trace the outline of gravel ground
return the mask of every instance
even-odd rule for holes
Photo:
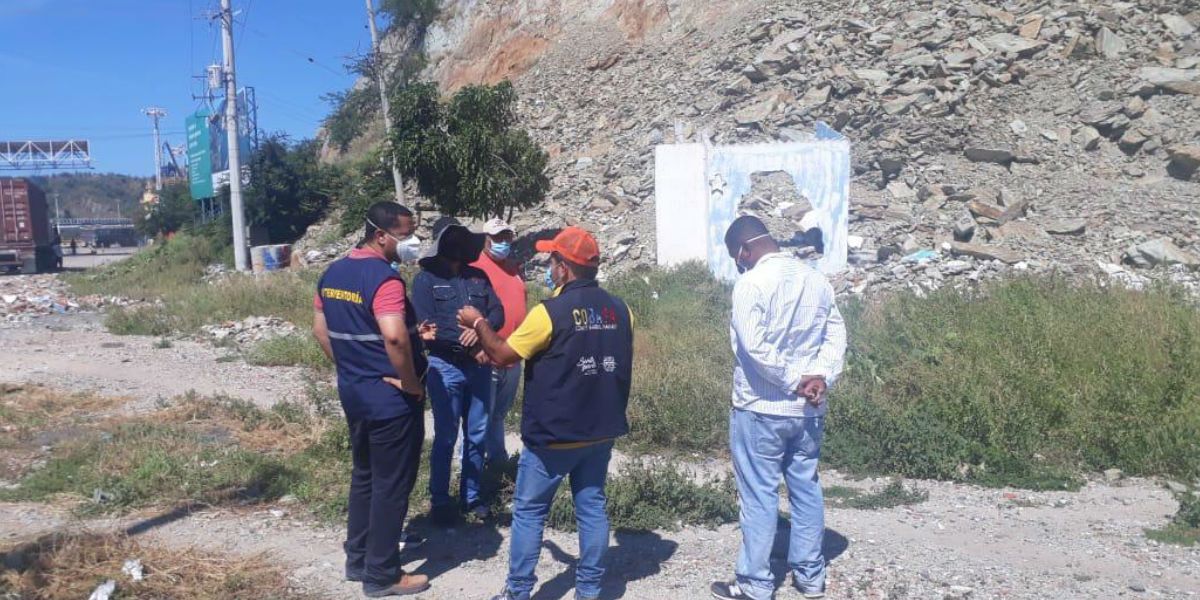
[[[1078,492],[1036,492],[990,489],[940,482],[912,482],[929,493],[929,500],[913,506],[867,511],[833,507],[828,510],[826,552],[831,559],[830,598],[1090,598],[1115,596],[1193,599],[1200,591],[1200,549],[1160,545],[1144,537],[1143,529],[1165,525],[1177,506],[1157,481],[1132,479],[1113,483],[1095,480]],[[97,315],[73,314],[41,318],[20,327],[0,331],[6,359],[0,366],[0,381],[42,383],[69,390],[86,390],[133,398],[133,411],[153,411],[156,399],[172,397],[192,388],[202,393],[226,392],[265,405],[303,393],[301,370],[253,367],[240,362],[216,362],[229,351],[183,340],[156,350],[153,338],[117,337],[102,331]],[[66,508],[31,504],[0,504],[0,543],[60,528],[98,528],[138,525],[137,531],[162,544],[250,555],[262,552],[286,567],[297,584],[330,597],[360,597],[354,586],[340,581],[341,529],[313,522],[301,508],[287,505],[207,510],[189,514],[144,514],[124,519],[76,520]],[[677,532],[614,533],[605,597],[638,599],[705,598],[709,581],[731,575],[740,539],[736,526],[715,529],[687,528]],[[431,575],[435,587],[421,598],[441,599],[487,598],[501,587],[507,564],[507,528],[479,525],[438,532],[418,517],[412,527],[430,536],[430,544],[408,556],[408,568]],[[573,535],[550,532],[538,571],[542,583],[537,599],[568,598],[573,584],[569,569],[577,548]],[[875,489],[885,480],[856,480],[831,471],[824,474],[826,484]],[[696,467],[709,475],[729,468],[716,458]],[[800,597],[784,585],[778,598]],[[777,545],[777,557],[785,556],[785,546]]]
[[[1158,545],[1142,536],[1143,528],[1161,525],[1176,508],[1169,495],[1151,480],[1130,480],[1118,484],[1092,483],[1080,491],[1040,493],[988,489],[936,482],[915,482],[931,496],[919,505],[881,510],[828,509],[826,551],[831,560],[829,594],[833,598],[1095,598],[1102,597],[1193,598],[1200,589],[1200,550]],[[250,555],[264,553],[286,567],[300,586],[334,597],[358,597],[355,586],[340,581],[341,529],[313,523],[298,510],[286,506],[212,510],[181,516],[141,515],[122,524],[149,524],[144,535],[160,544]],[[677,532],[614,533],[605,597],[637,599],[704,598],[709,580],[730,575],[740,539],[736,526],[715,529],[687,528]],[[408,569],[431,575],[434,587],[421,598],[440,599],[487,598],[501,586],[507,563],[507,529],[484,525],[466,526],[450,531],[434,531],[418,518],[413,527],[430,535],[428,546],[405,555]],[[61,527],[112,527],[113,521],[75,522],[60,509],[29,505],[0,505],[0,541]],[[570,568],[577,546],[572,534],[549,533],[538,570],[541,581],[537,599],[567,598],[572,587]],[[826,483],[856,486],[878,485],[826,473]],[[777,545],[778,573],[785,573],[783,544]],[[800,597],[788,587],[782,587],[778,598]]]

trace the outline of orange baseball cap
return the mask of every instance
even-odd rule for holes
[[[556,235],[552,240],[545,240],[537,241],[535,245],[537,251],[549,253],[557,252],[567,260],[578,265],[593,267],[598,266],[600,261],[600,254],[598,244],[594,236],[582,228],[575,226],[569,226]]]

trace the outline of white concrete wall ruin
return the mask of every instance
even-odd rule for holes
[[[782,170],[792,177],[798,193],[810,201],[814,208],[805,221],[814,223],[821,229],[825,252],[812,265],[825,274],[834,274],[846,268],[847,256],[850,151],[849,142],[836,132],[818,123],[816,139],[808,142],[723,146],[696,144],[661,145],[656,148],[655,178],[657,257],[658,265],[669,266],[692,260],[704,262],[718,279],[731,280],[737,276],[735,264],[729,257],[723,242],[724,232],[737,216],[740,199],[751,190],[752,174]]]

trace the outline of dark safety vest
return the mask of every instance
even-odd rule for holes
[[[551,341],[547,349],[528,360],[525,375],[525,392],[522,419],[522,439],[526,445],[535,448],[556,444],[611,439],[628,433],[626,414],[632,379],[633,339],[631,317],[625,302],[600,288],[596,282],[579,280],[568,283],[557,296],[543,302],[552,323]]]
[[[382,284],[389,279],[403,280],[383,258],[342,258],[331,264],[321,278],[318,287],[337,369],[339,398],[346,414],[349,419],[376,420],[389,419],[423,409],[418,401],[383,381],[384,377],[398,377],[387,355],[381,331],[372,311],[373,297]],[[408,329],[415,370],[419,376],[423,376],[427,365],[417,327],[416,317],[406,296],[405,323]]]

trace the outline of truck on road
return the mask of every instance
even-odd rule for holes
[[[23,273],[34,273],[50,271],[55,268],[58,259],[54,248],[55,236],[51,227],[45,193],[29,180],[24,178],[2,177],[0,181],[0,271],[19,271]]]

